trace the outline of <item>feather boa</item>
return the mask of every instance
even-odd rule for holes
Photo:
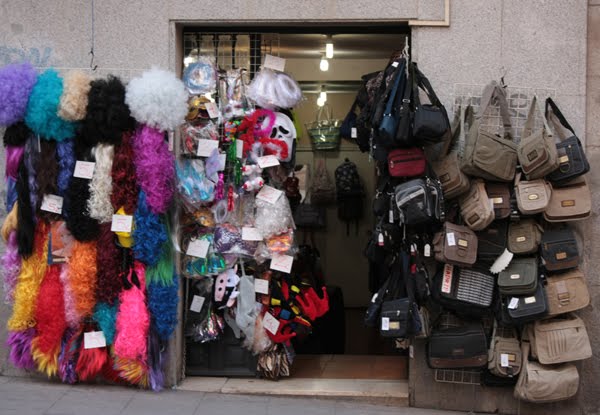
[[[156,264],[146,269],[146,283],[148,287],[151,284],[157,284],[159,283],[164,286],[176,284],[175,277],[175,271],[173,257],[173,248],[171,240],[169,239],[163,243],[160,253],[160,259]],[[169,232],[167,228],[167,233]]]
[[[64,197],[66,193],[75,168],[76,160],[74,145],[74,140],[66,140],[57,144],[56,153],[59,169],[57,179],[58,194]]]
[[[83,340],[81,339],[79,349],[79,357],[76,366],[76,374],[81,381],[92,381],[100,374],[107,363],[109,358],[107,349],[106,347],[85,349]],[[92,331],[92,329],[88,329],[87,331]]]
[[[23,260],[14,293],[14,299],[13,312],[7,324],[8,330],[15,331],[25,330],[35,326],[35,321],[34,317],[36,300],[38,296],[39,289],[47,267],[47,240],[48,242],[47,227],[44,223],[40,223],[36,230],[34,241],[34,253],[29,257]]]
[[[76,124],[61,119],[57,114],[59,102],[63,91],[63,81],[54,69],[49,69],[38,76],[36,83],[32,90],[29,98],[25,115],[25,121],[28,127],[36,134],[47,140],[51,140],[62,141],[66,139],[74,137],[76,130]]]
[[[7,243],[6,249],[2,257],[3,286],[5,295],[5,302],[10,305],[14,300],[14,293],[21,267],[21,258],[18,254],[18,248],[16,231],[12,231],[9,236]]]
[[[169,152],[168,145],[161,132],[148,126],[142,126],[137,131],[133,141],[134,161],[138,183],[147,196],[147,201],[151,211],[158,214],[166,212],[171,202],[174,190],[174,176],[175,174],[173,154]]]
[[[7,65],[0,69],[0,125],[5,126],[16,123],[24,117],[31,92],[37,80],[37,73],[30,63],[26,62],[23,63]]]
[[[121,274],[121,264],[124,251],[115,244],[115,235],[111,230],[111,223],[100,224],[100,235],[98,239],[96,255],[97,273],[97,289],[96,294],[98,302],[113,304],[118,298],[123,286]]]
[[[112,180],[111,173],[114,151],[114,146],[110,145],[99,144],[94,150],[95,160],[96,160],[93,177],[89,184],[90,197],[87,201],[88,210],[90,217],[95,219],[102,223],[111,222],[114,211],[110,200],[110,196],[112,191]]]
[[[18,177],[18,169],[24,153],[25,147],[23,146],[13,146],[11,145],[6,147],[6,159],[5,174],[7,178],[12,178],[16,180]]]
[[[32,342],[32,354],[37,366],[38,370],[44,373],[49,377],[57,374],[58,368],[58,357],[61,350],[62,337],[64,332],[67,327],[65,319],[64,300],[63,288],[59,277],[61,272],[60,265],[50,265],[47,269],[45,276],[41,284],[36,307],[35,314],[37,335]]]
[[[68,327],[73,328],[77,328],[80,322],[81,317],[78,313],[75,306],[75,298],[69,280],[69,263],[63,265],[60,276],[60,280],[63,285],[63,289],[65,312],[65,317]]]
[[[114,369],[119,373],[119,377],[134,385],[137,385],[143,388],[149,388],[149,370],[146,362],[141,360],[125,358],[116,356],[114,358]]]
[[[153,391],[158,392],[164,388],[163,355],[165,351],[161,351],[163,348],[158,334],[152,326],[149,335],[148,365],[148,374],[149,386]]]
[[[69,384],[73,384],[77,382],[76,366],[79,356],[79,352],[81,337],[81,328],[69,328],[64,333],[61,352],[58,359],[58,375],[62,381]]]
[[[93,317],[100,329],[103,332],[106,339],[106,345],[112,345],[113,343],[116,327],[116,318],[118,307],[118,303],[113,304],[115,305],[110,305],[106,303],[98,303],[96,305]]]
[[[137,204],[138,187],[136,181],[136,176],[135,167],[133,161],[134,158],[132,146],[133,134],[129,133],[123,134],[122,143],[118,146],[116,146],[112,168],[112,178],[113,190],[111,194],[111,203],[116,212],[119,208],[124,207],[126,214],[134,214]]]
[[[147,360],[147,339],[149,324],[149,316],[145,301],[145,270],[143,264],[136,261],[133,268],[129,272],[127,284],[120,296],[119,307],[116,323],[116,332],[114,344],[115,355],[121,358],[135,360],[139,359],[144,362]]]
[[[150,266],[156,265],[160,258],[163,245],[168,239],[166,227],[163,221],[158,215],[151,212],[148,205],[145,193],[140,191],[137,209],[134,216],[135,227],[132,234],[134,241],[133,249],[136,259]]]
[[[28,183],[29,189],[29,195],[31,207],[34,213],[38,205],[37,195],[38,195],[36,175],[37,175],[35,167],[37,167],[39,155],[38,142],[35,137],[31,137],[26,144],[24,159],[27,170],[27,178],[26,183]]]
[[[177,325],[178,319],[178,312],[179,290],[178,278],[172,273],[172,282],[166,286],[161,282],[151,282],[148,286],[148,308],[151,314],[153,325],[159,338],[163,341],[169,340]]]
[[[15,203],[3,222],[0,232],[4,240],[7,241],[9,240],[9,237],[12,232],[16,232],[18,227],[18,203]]]
[[[66,74],[63,84],[63,92],[60,98],[58,110],[58,116],[67,121],[80,121],[86,116],[86,109],[88,102],[88,96],[91,86],[91,77],[86,73],[79,70],[74,70]]]
[[[73,247],[71,256],[68,263],[68,279],[71,291],[73,296],[75,309],[77,314],[81,319],[92,315],[96,300],[95,296],[96,288],[96,242],[81,242],[75,241]]]
[[[22,331],[11,331],[9,332],[6,344],[10,350],[9,359],[14,367],[27,370],[33,370],[36,366],[31,351],[31,345],[33,340],[36,335],[36,332],[34,328],[30,328]]]

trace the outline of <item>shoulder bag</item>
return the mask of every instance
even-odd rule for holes
[[[435,93],[429,81],[422,72],[418,69],[417,64],[413,62],[412,65],[414,70],[413,89],[413,98],[414,110],[412,134],[414,140],[421,145],[434,144],[443,140],[450,133],[450,125],[446,110]],[[430,102],[429,104],[422,104],[419,95],[420,88],[425,92]]]
[[[541,226],[537,223],[535,219],[523,219],[518,222],[511,222],[508,229],[508,247],[509,251],[515,254],[529,254],[537,252],[541,241],[543,230]]]
[[[462,217],[466,225],[470,228],[476,231],[485,229],[489,225],[491,224],[495,217],[494,211],[487,194],[484,181],[480,179],[471,180],[471,186],[469,192],[463,195],[459,199],[459,203]]]
[[[592,357],[592,351],[585,325],[581,318],[573,314],[568,314],[557,317],[538,321],[528,327],[531,344],[531,348],[532,356],[538,359],[540,363],[547,364],[554,364],[586,359]]]
[[[510,193],[511,191],[508,183],[494,182],[486,182],[485,186],[487,194],[494,211],[495,219],[504,219],[509,217],[511,212],[510,199]]]
[[[577,241],[573,231],[566,223],[565,225],[548,228],[544,232],[541,242],[540,249],[540,254],[544,268],[549,271],[559,271],[577,267],[580,261],[580,258]]]
[[[472,269],[460,268],[449,264],[445,264],[438,271],[434,277],[432,294],[434,299],[441,305],[446,308],[464,314],[475,315],[479,315],[490,307],[492,303],[495,283],[495,279],[493,275],[480,269]]]
[[[507,313],[512,323],[517,324],[522,324],[540,319],[546,315],[548,310],[548,307],[542,283],[538,283],[535,293],[536,294],[523,296],[510,296],[504,298],[504,302]]]
[[[477,237],[473,231],[467,227],[446,221],[443,226],[442,230],[434,235],[433,242],[433,247],[436,261],[453,265],[466,266],[471,266],[475,264],[477,258],[478,246],[478,241]]]
[[[513,377],[518,375],[521,369],[523,357],[520,343],[517,337],[514,329],[509,329],[498,326],[494,319],[494,325],[488,359],[488,368],[493,375],[503,377]],[[505,334],[509,331],[509,335]]]
[[[488,359],[487,354],[487,340],[481,323],[471,323],[465,326],[439,329],[434,329],[430,337],[427,347],[427,354],[428,364],[431,368],[438,369],[479,368],[485,367]]]
[[[590,189],[584,177],[578,177],[571,182],[561,185],[561,187],[554,187],[547,207],[544,212],[544,218],[549,222],[561,222],[582,220],[588,218],[591,214],[592,203]]]
[[[590,297],[585,277],[582,271],[578,268],[561,274],[547,276],[547,283],[545,287],[548,304],[548,315],[553,316],[570,312],[585,308],[589,305]]]
[[[399,212],[399,216],[400,224],[411,225],[415,225],[437,221],[443,221],[444,215],[444,200],[441,186],[438,180],[432,177],[426,176],[426,177],[411,180],[396,186],[394,190],[394,199]]]
[[[534,294],[537,288],[538,280],[538,263],[537,258],[527,258],[513,258],[507,268],[499,273],[498,278],[498,284],[500,293],[504,295],[529,295]]]
[[[389,90],[389,94],[386,94],[386,102],[381,121],[378,127],[378,135],[379,143],[387,147],[392,147],[398,126],[399,118],[398,109],[395,104],[396,104],[398,94],[402,95],[404,91],[407,87],[405,70],[406,66],[406,62],[403,58],[399,63],[394,73],[394,77],[392,83],[388,86]]]
[[[543,179],[537,179],[525,181],[521,180],[521,174],[519,173],[516,178],[515,185],[515,195],[518,207],[520,212],[525,215],[531,215],[544,212],[549,205],[552,192],[551,186]]]
[[[327,169],[324,159],[319,159],[316,163],[315,171],[309,191],[311,195],[311,203],[315,205],[325,205],[333,203],[336,201],[336,190],[335,185]]]
[[[415,147],[410,148],[403,148],[391,150],[388,155],[388,172],[391,177],[415,177],[423,175],[426,169],[426,160],[424,152],[421,148]]]
[[[495,221],[484,230],[475,233],[478,240],[477,261],[483,263],[491,265],[504,251],[507,246],[507,232],[508,224],[506,220]]]

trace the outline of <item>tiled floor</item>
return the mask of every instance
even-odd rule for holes
[[[404,380],[408,378],[407,359],[401,356],[352,355],[302,355],[297,357],[292,368],[291,378],[336,379],[369,379],[392,380]]]

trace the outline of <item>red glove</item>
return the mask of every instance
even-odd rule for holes
[[[314,321],[317,317],[318,310],[312,299],[308,294],[308,291],[304,291],[303,295],[299,295],[296,300],[297,304],[299,304],[302,310],[304,316],[306,316],[309,320]],[[310,288],[313,292],[314,294],[314,289]]]
[[[317,318],[322,316],[329,311],[329,303],[327,291],[325,286],[323,286],[322,289],[323,294],[323,298],[320,298],[316,293],[312,287],[307,291],[306,295],[310,298],[317,310],[316,316]]]
[[[271,340],[275,343],[285,343],[286,345],[290,345],[290,340],[296,336],[296,332],[292,332],[290,325],[290,321],[285,321],[279,320],[280,324],[276,333],[274,334],[267,330],[266,331]]]

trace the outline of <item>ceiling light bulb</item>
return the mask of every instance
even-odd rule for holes
[[[325,53],[327,59],[332,59],[334,55],[334,47],[332,37],[332,35],[328,35],[327,37]]]
[[[329,67],[329,63],[327,59],[324,57],[323,56],[320,62],[320,66],[319,66],[321,71],[328,71]]]

